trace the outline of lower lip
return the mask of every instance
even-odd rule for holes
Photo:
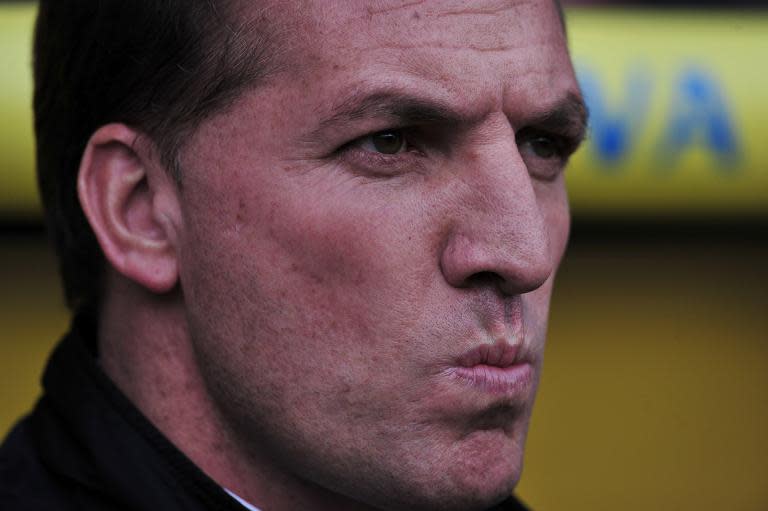
[[[531,364],[523,363],[506,367],[502,367],[480,364],[470,367],[455,367],[450,370],[451,375],[462,383],[475,387],[486,392],[497,394],[520,394],[528,391],[533,381],[533,370]]]

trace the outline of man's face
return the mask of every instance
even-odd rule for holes
[[[555,7],[547,0],[510,2],[363,3],[357,1],[307,4],[270,13],[284,18],[283,70],[239,99],[228,112],[204,123],[183,150],[182,225],[179,234],[180,274],[191,335],[206,382],[227,426],[255,463],[286,481],[300,480],[359,501],[387,508],[439,507],[468,509],[506,498],[519,478],[526,432],[541,365],[552,280],[566,245],[569,217],[561,167],[581,128],[578,92]]]

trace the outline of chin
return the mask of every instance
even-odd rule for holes
[[[485,511],[497,505],[511,496],[519,478],[519,472],[499,481],[492,476],[483,481],[464,481],[450,488],[445,487],[440,494],[430,494],[414,507],[413,503],[418,503],[420,499],[412,499],[408,505],[395,507],[394,509],[405,511],[411,511],[415,509],[422,511]],[[431,492],[438,488],[431,488]]]
[[[451,458],[431,465],[431,471],[422,478],[418,487],[411,490],[411,505],[387,507],[385,509],[409,510],[474,511],[483,511],[493,507],[511,496],[520,478],[522,471],[523,443],[498,432],[488,431],[479,431],[473,433],[466,438]]]
[[[478,509],[485,510],[508,498],[514,490],[520,478],[522,470],[522,457],[514,454],[504,458],[497,456],[489,459],[484,463],[475,463],[454,474],[453,480],[454,496],[440,509]]]

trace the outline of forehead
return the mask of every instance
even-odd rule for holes
[[[446,36],[457,35],[456,29],[461,30],[462,40],[455,41],[456,45],[463,43],[481,50],[503,49],[511,40],[509,36],[527,31],[536,20],[547,23],[550,15],[556,12],[551,0],[428,0],[421,1],[405,0],[390,0],[368,1],[342,0],[331,3],[319,2],[303,3],[302,15],[307,15],[316,22],[317,27],[344,37],[372,37],[384,43],[393,39],[402,39],[400,46],[407,46],[410,40],[421,46],[431,43],[444,47]]]
[[[430,1],[398,0],[374,1],[342,0],[330,2],[298,1],[288,8],[283,1],[270,16],[279,17],[284,28],[278,36],[283,52],[284,72],[305,91],[336,95],[371,86],[408,89],[428,87],[447,96],[461,95],[465,103],[478,104],[503,102],[505,110],[533,99],[554,101],[566,92],[577,92],[576,85],[558,12],[552,0]]]

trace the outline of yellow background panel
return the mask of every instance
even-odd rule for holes
[[[619,10],[577,9],[568,11],[569,37],[577,71],[593,115],[589,142],[574,158],[567,175],[574,212],[594,216],[697,216],[702,214],[726,216],[741,215],[766,215],[768,211],[768,132],[764,123],[768,115],[768,75],[763,64],[768,54],[768,10],[747,12],[729,11]],[[600,158],[595,144],[609,122],[623,123],[629,133],[622,157],[614,161]],[[732,162],[726,163],[706,139],[712,126],[710,122],[718,113],[722,116],[735,148]],[[672,126],[681,118],[695,118],[688,126],[686,142],[674,146],[675,159],[667,157],[662,149],[671,140]],[[692,81],[705,90],[703,99],[697,99],[689,89]],[[592,94],[587,82],[594,82],[597,94]]]
[[[718,241],[718,237],[696,241],[617,243],[610,240],[574,245],[561,272],[553,301],[551,329],[542,385],[533,420],[521,492],[540,510],[712,510],[756,511],[768,509],[768,329],[768,268],[768,243],[753,244],[747,241]]]
[[[0,120],[0,203],[0,217],[7,216],[34,218],[39,216],[39,201],[37,195],[34,171],[34,149],[31,106],[32,98],[31,43],[35,9],[31,4],[2,4],[0,8]]]

